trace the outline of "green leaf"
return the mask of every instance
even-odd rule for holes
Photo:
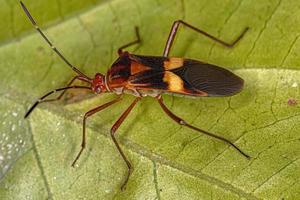
[[[179,126],[166,116],[153,98],[146,98],[137,105],[118,131],[117,138],[134,168],[125,192],[121,192],[120,187],[127,173],[126,165],[117,151],[109,135],[109,129],[134,98],[128,95],[117,105],[90,118],[87,123],[87,147],[80,158],[75,169],[70,166],[80,149],[83,113],[114,98],[113,93],[94,96],[83,93],[70,93],[65,100],[41,105],[24,121],[23,114],[36,99],[49,91],[65,85],[75,75],[51,50],[31,26],[17,1],[2,1],[1,8],[2,21],[0,33],[0,93],[1,122],[0,127],[0,199],[200,199],[298,199],[300,195],[300,127],[299,86],[300,68],[299,49],[300,24],[299,1],[275,0],[255,2],[249,0],[207,1],[136,0],[86,1],[73,0],[66,2],[24,1],[27,6],[48,36],[70,61],[91,77],[97,72],[105,73],[117,56],[117,48],[134,39],[134,26],[139,26],[142,39],[141,45],[127,49],[136,54],[161,55],[173,21],[180,18],[226,41],[232,41],[248,25],[250,30],[235,48],[227,49],[196,33],[185,28],[181,28],[171,55],[192,58],[219,65],[230,69],[245,79],[245,88],[239,95],[225,98],[199,98],[195,99],[164,95],[165,102],[169,108],[188,122],[196,126],[227,138],[251,156],[251,160],[244,159],[236,150],[221,142]]]

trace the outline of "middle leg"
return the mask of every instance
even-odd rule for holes
[[[138,44],[141,42],[139,31],[139,29],[136,25],[135,30],[136,36],[136,40],[133,41],[120,47],[118,50],[118,54],[121,55],[122,55],[123,51],[123,49],[124,49],[133,45]]]
[[[131,103],[131,104],[127,109],[120,117],[115,123],[111,129],[111,136],[113,141],[119,152],[126,164],[128,168],[128,171],[127,176],[121,187],[122,192],[124,190],[127,183],[132,172],[132,167],[129,161],[125,155],[115,137],[115,134],[117,130],[120,126],[131,111],[139,100],[142,98],[138,97]]]

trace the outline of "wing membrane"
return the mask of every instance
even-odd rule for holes
[[[231,72],[223,68],[213,65],[192,60],[185,60],[184,64],[182,67],[171,70],[187,82],[189,86],[196,90],[202,91],[206,93],[210,96],[228,96],[233,95],[241,91],[243,87],[243,80],[239,77]]]

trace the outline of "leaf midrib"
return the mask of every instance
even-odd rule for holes
[[[149,159],[150,160],[167,166],[174,169],[182,172],[191,176],[204,180],[217,186],[233,192],[239,195],[249,199],[257,199],[256,197],[220,180],[205,174],[198,171],[176,163],[165,158],[155,153],[132,141],[122,137],[121,144],[125,145],[127,150]],[[79,112],[73,111],[68,111],[68,115],[62,115],[61,109],[67,110],[62,106],[58,109],[54,109],[55,105],[49,105],[36,108],[39,109],[46,110],[54,115],[62,117],[69,121],[74,121],[74,116],[78,116]],[[17,103],[24,103],[24,99],[30,99],[28,94],[21,93],[17,92],[13,92],[10,90],[6,92],[3,92],[7,95],[3,98],[6,98]],[[280,119],[270,124],[260,127],[255,128],[254,130],[261,129],[262,128],[273,125],[279,121],[286,120],[299,115],[290,116],[286,119]],[[273,68],[275,69],[259,69],[262,70],[268,70],[285,71],[291,71],[290,73],[299,70],[279,69]],[[100,131],[102,135],[108,138],[108,135],[104,133],[106,133],[108,129],[106,126],[101,129],[105,131]],[[257,69],[239,69],[240,72],[245,71],[257,71]],[[99,131],[98,126],[97,129],[92,125],[88,125],[89,128],[95,131]],[[76,121],[77,124],[81,124],[81,121]],[[23,98],[17,98],[21,96]],[[248,130],[248,131],[254,131],[252,130]]]

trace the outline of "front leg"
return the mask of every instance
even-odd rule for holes
[[[86,119],[94,114],[99,112],[118,102],[121,100],[121,97],[118,97],[118,98],[109,102],[99,106],[95,108],[90,110],[86,113],[85,114],[83,120],[83,128],[82,139],[81,148],[79,152],[74,160],[72,164],[72,167],[74,167],[76,163],[84,149],[86,145]]]
[[[55,89],[49,92],[43,96],[38,99],[29,109],[26,113],[24,117],[25,118],[27,118],[30,114],[36,107],[38,105],[45,102],[59,100],[65,92],[66,90],[73,89],[84,89],[91,90],[91,88],[86,86],[82,86],[72,85],[74,86],[69,86]],[[56,93],[57,92],[61,92],[59,91],[63,91],[61,95],[59,97],[51,99],[44,99],[47,97],[51,95]]]

